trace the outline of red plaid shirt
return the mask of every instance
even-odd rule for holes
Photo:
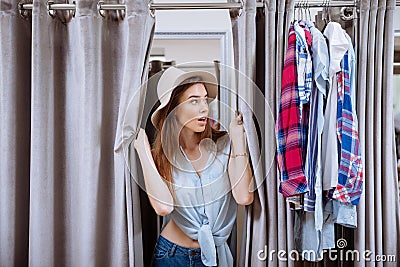
[[[277,159],[278,165],[281,175],[281,182],[279,191],[286,197],[302,194],[308,191],[307,180],[304,172],[305,156],[305,147],[302,141],[307,133],[307,126],[304,120],[308,106],[303,106],[302,110],[297,88],[296,48],[296,34],[293,25],[289,28],[288,45],[282,76],[282,82],[281,99],[277,121],[275,129],[277,137]],[[303,112],[303,120],[300,113]]]

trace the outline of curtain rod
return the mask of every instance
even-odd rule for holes
[[[295,3],[295,7],[299,8],[300,7],[306,8],[325,7],[354,7],[358,6],[358,0],[357,2],[353,1],[332,1],[328,0],[318,1],[306,1],[302,0],[304,1],[296,1]]]
[[[243,6],[242,3],[149,3],[149,9],[153,11],[156,10],[174,10],[197,9],[242,9]],[[51,10],[67,10],[76,11],[76,4],[59,4],[53,3],[49,0],[48,9]],[[106,4],[102,1],[99,1],[98,6],[98,10],[125,10],[126,6],[125,4]],[[25,3],[24,4],[22,0],[19,4],[19,9],[20,11],[33,9],[33,3]],[[263,7],[264,3],[262,2],[257,2],[257,7]]]
[[[312,1],[304,0],[297,0],[295,3],[295,7],[302,7],[306,8],[311,7],[357,7],[359,4],[360,0],[353,1],[353,0],[332,1],[330,0],[310,0]],[[400,6],[400,0],[396,0],[396,6]]]
[[[150,11],[151,10],[172,10],[193,9],[239,9],[243,8],[242,3],[236,3],[230,2],[232,3],[153,3],[149,4]],[[257,7],[263,7],[263,2],[257,2]]]
[[[149,3],[149,9],[153,11],[158,10],[175,10],[198,9],[242,9],[243,7],[242,3],[229,3]],[[295,7],[354,7],[358,4],[353,1],[345,1],[315,0],[308,1],[306,0],[299,0],[295,2]],[[48,11],[57,10],[67,10],[76,11],[76,4],[57,4],[49,0],[48,5]],[[105,10],[125,10],[125,4],[106,4],[102,1],[98,1],[98,12]],[[25,11],[33,9],[33,3],[25,3],[21,1],[18,6],[21,14]],[[264,7],[264,0],[260,2],[257,2],[256,7]],[[400,0],[396,0],[396,6],[400,6]]]

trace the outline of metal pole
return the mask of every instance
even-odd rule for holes
[[[126,7],[125,4],[110,4],[100,3],[99,5],[99,9],[102,10],[125,10]]]
[[[74,4],[49,4],[51,10],[74,10],[76,9],[76,5]]]
[[[150,6],[150,10],[176,10],[195,9],[238,9],[242,8],[242,4],[240,3],[151,3]]]
[[[239,9],[243,8],[242,3],[150,3],[149,6],[150,10],[176,10],[199,9]],[[335,7],[354,7],[359,3],[354,3],[354,1],[335,1],[331,2],[321,1],[313,1],[296,1],[295,7],[304,7],[304,6],[312,8],[315,7],[322,7],[326,6]],[[73,4],[54,4],[49,5],[51,10],[75,10],[77,5]],[[125,4],[107,4],[101,3],[101,10],[125,10],[126,7]],[[21,10],[33,10],[33,4],[29,3],[23,3],[19,6]],[[257,2],[257,7],[264,7],[264,1],[260,2]],[[396,6],[400,6],[400,0],[396,0]]]
[[[314,8],[319,7],[317,8],[324,7],[352,7],[356,6],[356,5],[353,0],[349,1],[332,1],[334,2],[328,1],[296,1],[295,6],[296,7],[310,8]]]

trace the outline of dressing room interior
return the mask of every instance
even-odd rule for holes
[[[249,189],[252,199],[249,203],[237,201],[234,185],[220,197],[235,200],[234,219],[221,237],[223,226],[209,218],[182,230],[195,245],[189,249],[190,266],[319,266],[400,266],[400,1],[390,0],[81,0],[70,1],[53,0],[0,0],[0,266],[179,266],[173,260],[184,244],[170,242],[172,249],[163,252],[158,247],[170,214],[159,213],[154,204],[144,160],[140,155],[137,143],[142,129],[152,150],[164,131],[156,126],[153,114],[168,107],[160,92],[163,82],[172,69],[183,73],[208,73],[216,79],[217,92],[213,96],[207,83],[200,83],[207,92],[207,124],[231,137],[232,123],[243,131],[245,151],[235,151],[236,144],[228,144],[227,165],[246,158],[251,174]],[[219,190],[217,186],[209,189],[202,184],[195,194],[202,195]],[[170,216],[175,220],[185,207],[175,207]],[[149,153],[150,163],[160,170],[156,155]],[[204,225],[211,229],[203,242]],[[198,265],[190,262],[198,256]],[[226,172],[231,176],[232,170],[226,166]],[[184,147],[178,146],[186,158]]]

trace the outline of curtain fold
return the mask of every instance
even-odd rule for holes
[[[145,1],[127,1],[125,14],[109,11],[104,19],[97,11],[97,1],[81,0],[76,1],[76,15],[70,20],[68,11],[56,11],[54,18],[47,14],[46,0],[34,0],[31,19],[26,21],[19,17],[17,2],[0,0],[1,43],[0,140],[2,151],[0,169],[0,266],[143,266],[142,243],[139,197],[137,186],[128,167],[127,158],[118,144],[123,143],[122,126],[130,99],[147,75],[149,49],[154,27],[154,20]],[[139,115],[142,102],[132,112]],[[129,166],[134,172],[136,166]]]
[[[372,256],[379,255],[395,255],[399,259],[399,238],[400,231],[399,206],[394,137],[393,108],[393,66],[394,40],[393,36],[394,30],[394,17],[395,1],[373,0],[362,0],[360,10],[360,18],[358,64],[357,110],[359,119],[360,142],[363,155],[365,184],[363,196],[358,207],[358,217],[359,225],[355,232],[355,249],[362,251],[368,250],[372,251]],[[354,264],[358,266],[384,266],[382,262],[361,262]]]
[[[245,1],[242,12],[239,16],[231,15],[233,37],[234,55],[234,59],[236,72],[237,92],[237,102],[238,106],[234,107],[243,114],[243,118],[249,150],[254,179],[257,181],[262,181],[263,177],[262,165],[260,166],[259,162],[261,155],[255,122],[258,120],[253,120],[254,116],[255,103],[260,100],[257,96],[256,92],[257,88],[253,81],[255,81],[256,59],[256,0]],[[264,216],[260,216],[263,211],[264,201],[263,186],[261,182],[261,185],[255,193],[254,205],[245,206],[245,219],[243,224],[241,250],[240,257],[238,261],[239,266],[253,266],[252,262],[256,256],[254,252],[263,248],[266,241],[266,237],[261,229],[265,229],[266,222]],[[254,226],[261,230],[257,232],[257,238],[253,238]],[[252,222],[251,217],[256,217],[260,219]],[[261,98],[261,106],[263,104]]]
[[[276,1],[272,0],[267,3],[268,10],[267,17],[265,39],[270,43],[266,47],[266,80],[266,96],[273,112],[274,120],[271,127],[265,129],[271,139],[271,143],[276,141],[274,128],[276,116],[278,112],[279,106],[282,75],[281,75],[287,44],[287,35],[294,8],[294,1],[290,0],[284,1]],[[287,207],[286,201],[278,192],[279,180],[276,162],[274,163],[267,177],[266,190],[267,197],[268,221],[267,236],[268,234],[268,251],[274,250],[276,251],[280,250],[289,251],[294,248],[293,239],[293,214]],[[292,266],[293,262],[280,262],[275,254],[267,264],[269,266]],[[269,38],[272,34],[276,38]]]
[[[281,80],[281,68],[283,60],[286,34],[294,1],[266,1],[265,18],[260,13],[256,20],[255,1],[246,1],[242,15],[232,19],[232,24],[234,43],[235,67],[249,79],[257,82],[258,88],[254,88],[254,85],[242,83],[239,78],[238,85],[239,105],[239,111],[255,112],[257,116],[255,122],[261,129],[261,146],[259,146],[256,132],[253,127],[253,121],[251,116],[244,116],[247,136],[249,144],[249,149],[253,167],[257,166],[254,175],[258,185],[254,202],[251,206],[246,207],[246,219],[243,231],[243,239],[239,266],[267,266],[287,265],[287,262],[278,262],[276,257],[269,260],[269,251],[282,249],[289,251],[292,247],[292,216],[286,207],[286,203],[278,194],[278,182],[275,159],[275,152],[276,146],[274,128],[277,106],[279,88]],[[258,38],[265,38],[265,54],[259,53],[263,58],[256,57],[256,29]],[[256,70],[264,68],[265,72],[256,74]],[[260,94],[254,94],[254,92],[262,92],[264,100],[259,98]],[[263,160],[260,167],[255,159]],[[265,26],[260,28],[261,21],[265,21]],[[263,79],[255,75],[264,75]],[[255,27],[257,22],[260,27]]]
[[[148,5],[143,1],[132,1],[127,4],[127,13],[128,32],[126,33],[128,48],[126,52],[126,63],[124,69],[124,73],[118,119],[118,124],[117,133],[115,141],[115,157],[119,167],[115,169],[118,186],[115,193],[120,199],[123,204],[122,198],[125,198],[125,212],[118,214],[117,219],[123,221],[126,215],[127,230],[126,234],[127,238],[129,257],[129,266],[144,266],[143,255],[143,245],[141,219],[140,200],[138,184],[140,172],[138,168],[140,164],[137,159],[132,143],[141,124],[143,110],[145,105],[146,87],[142,85],[148,79],[149,58],[150,50],[154,32],[155,20],[149,12]],[[121,195],[123,189],[125,189],[125,196]],[[123,253],[123,249],[117,250]]]
[[[278,1],[272,0],[266,2],[266,10],[265,41],[266,39],[265,54],[265,76],[265,95],[273,116],[273,121],[266,123],[266,138],[270,143],[266,147],[266,154],[272,155],[266,161],[272,162],[271,168],[267,169],[266,188],[266,203],[267,209],[266,214],[268,222],[266,231],[268,237],[267,248],[266,252],[283,250],[288,252],[294,248],[293,239],[293,214],[287,207],[285,199],[278,193],[279,181],[278,173],[275,159],[271,149],[276,149],[276,141],[274,127],[275,121],[279,106],[282,75],[281,76],[287,43],[287,35],[294,8],[294,0]],[[269,254],[264,265],[271,266],[293,266],[293,262],[289,261],[287,262],[279,261],[276,254],[271,257]]]
[[[287,31],[291,18],[294,1],[266,1],[265,12],[265,18],[260,14],[256,20],[254,8],[251,1],[247,1],[242,15],[237,19],[232,20],[234,35],[234,46],[236,67],[251,79],[257,81],[258,89],[262,91],[265,98],[262,104],[258,98],[254,102],[248,101],[247,93],[241,90],[247,90],[239,82],[239,96],[243,97],[253,110],[257,113],[262,112],[262,120],[257,122],[261,125],[262,139],[261,151],[255,148],[259,148],[257,138],[248,135],[250,154],[252,158],[258,158],[262,150],[262,170],[255,176],[260,175],[263,182],[258,185],[254,203],[246,209],[246,228],[243,235],[246,241],[242,243],[242,251],[239,266],[292,266],[292,262],[278,261],[276,252],[270,258],[270,251],[284,250],[289,252],[293,247],[293,216],[287,208],[285,200],[278,194],[278,180],[275,159],[275,153],[276,145],[274,128],[281,81],[281,72],[285,51]],[[256,29],[258,38],[266,38],[259,43],[265,42],[265,50],[263,58],[254,58],[254,46]],[[266,22],[264,27],[256,27],[256,23]],[[264,73],[254,72],[260,68],[265,68]],[[263,107],[263,110],[259,108],[260,103]],[[265,77],[255,77],[261,74]],[[240,50],[245,48],[247,52]]]
[[[28,252],[29,210],[25,207],[29,205],[30,133],[30,112],[31,76],[30,72],[31,58],[31,22],[21,18],[18,12],[16,1],[0,1],[0,29],[1,33],[0,44],[0,147],[1,151],[0,158],[0,266],[26,266],[28,262]]]

